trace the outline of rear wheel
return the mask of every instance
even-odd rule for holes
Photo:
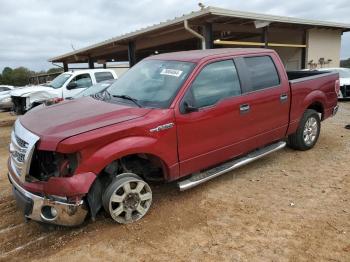
[[[288,145],[292,148],[303,151],[311,149],[316,143],[318,139],[320,132],[321,125],[320,122],[320,118],[318,114],[315,110],[309,109],[305,111],[305,112],[300,122],[300,124],[296,132],[288,137]]]
[[[103,204],[104,208],[116,222],[123,224],[130,223],[134,222],[140,219],[146,214],[150,207],[152,202],[152,193],[151,189],[147,183],[135,174],[131,173],[126,173],[118,176],[113,180],[107,188],[103,195]]]

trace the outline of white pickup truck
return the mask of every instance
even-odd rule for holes
[[[43,103],[48,100],[58,98],[66,99],[74,96],[83,90],[99,82],[111,79],[117,79],[117,75],[113,70],[107,69],[91,69],[87,70],[70,71],[62,73],[49,83],[37,86],[31,86],[12,91],[11,94],[12,101],[14,105],[14,111],[18,114],[22,114],[34,107]]]

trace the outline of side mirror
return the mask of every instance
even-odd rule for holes
[[[71,82],[67,85],[66,89],[67,87],[67,90],[71,90],[77,88],[77,83],[75,82]]]
[[[197,112],[199,111],[199,109],[191,105],[186,101],[185,101],[183,105],[184,110],[186,113]]]

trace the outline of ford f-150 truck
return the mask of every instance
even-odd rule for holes
[[[266,49],[211,49],[162,54],[149,57],[138,63],[107,89],[104,96],[93,96],[64,102],[28,113],[17,120],[12,131],[8,164],[9,179],[13,187],[13,193],[26,218],[43,222],[71,226],[81,224],[88,215],[93,219],[102,207],[118,223],[130,223],[142,218],[152,205],[152,183],[177,181],[180,190],[186,190],[289,145],[296,150],[308,150],[314,146],[320,134],[321,122],[337,112],[337,97],[339,90],[339,77],[337,73],[308,72],[302,71],[286,72],[280,59],[275,51]]]
[[[110,69],[89,69],[87,70],[80,70],[65,72],[58,76],[49,83],[37,86],[29,86],[18,89],[11,92],[11,97],[14,104],[14,111],[18,114],[23,114],[32,108],[49,100],[60,99],[67,99],[71,98],[87,88],[99,82],[111,79],[117,79],[116,73]]]

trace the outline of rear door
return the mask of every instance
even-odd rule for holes
[[[241,85],[233,59],[228,58],[224,60],[212,61],[201,68],[200,71],[190,85],[180,103],[179,109],[176,113],[176,123],[178,135],[178,150],[180,165],[180,172],[181,176],[189,174],[211,166],[226,160],[240,153],[241,149],[237,143],[243,139],[245,135],[240,132],[241,121],[240,120],[239,105],[241,104]],[[186,107],[192,109],[186,111]]]
[[[290,92],[289,83],[281,63],[279,63],[277,67],[274,61],[279,61],[279,58],[274,54],[270,53],[265,55],[260,54],[242,57],[235,59],[242,81],[243,98],[240,106],[241,120],[244,124],[240,127],[246,135],[247,139],[244,143],[244,148],[249,151],[280,139],[286,135],[289,121],[290,97]]]

